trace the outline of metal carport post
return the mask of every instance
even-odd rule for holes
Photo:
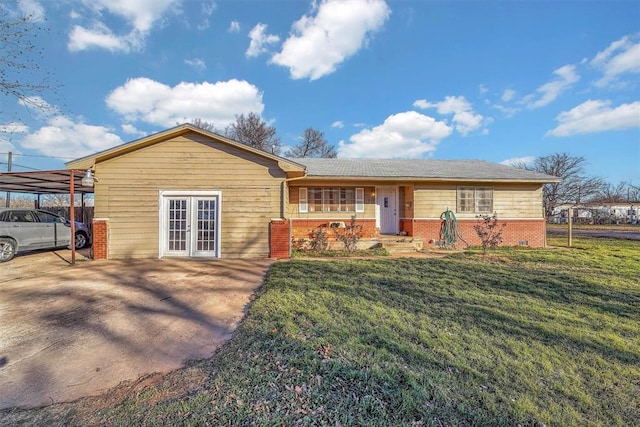
[[[71,265],[75,264],[75,257],[76,253],[75,244],[75,193],[77,188],[82,194],[93,193],[94,191],[92,187],[87,187],[82,185],[82,174],[86,171],[80,170],[51,170],[28,172],[14,172],[0,173],[0,192],[9,192],[35,194],[70,194],[70,207],[69,205],[71,228]]]

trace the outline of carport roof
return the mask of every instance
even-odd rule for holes
[[[30,193],[33,194],[70,194],[71,171],[74,171],[74,191],[77,193],[94,193],[93,187],[89,187],[83,186],[81,181],[85,173],[85,170],[47,170],[45,171],[21,172],[14,172],[0,173],[0,192]]]

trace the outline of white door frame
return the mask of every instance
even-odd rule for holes
[[[216,198],[215,237],[215,258],[221,258],[221,247],[220,243],[221,229],[222,201],[222,191],[198,191],[159,190],[159,205],[158,209],[159,217],[159,232],[158,239],[159,257],[175,255],[167,249],[167,235],[168,231],[166,214],[167,210],[165,201],[169,199],[183,197],[189,200],[189,202],[204,198]],[[211,255],[200,253],[191,245],[187,245],[187,256],[196,257],[206,257]],[[191,223],[197,221],[197,209],[190,209],[191,216],[186,219]],[[191,236],[195,235],[196,228],[190,228]]]
[[[397,234],[399,230],[399,223],[398,219],[399,207],[399,186],[376,186],[375,192],[376,192],[375,206],[376,206],[375,212],[376,216],[376,227],[380,230],[380,234]],[[389,207],[393,210],[393,215],[392,228],[388,230],[382,230],[383,223],[382,218],[382,209],[381,205],[383,202],[380,197],[381,192],[392,192],[393,194],[392,206]]]

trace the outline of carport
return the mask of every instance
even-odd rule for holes
[[[75,264],[76,253],[75,244],[75,194],[79,192],[82,196],[82,206],[84,209],[84,195],[89,194],[94,192],[93,185],[93,178],[90,171],[79,170],[75,169],[65,170],[53,170],[26,172],[14,172],[0,173],[0,192],[36,194],[38,197],[35,208],[39,208],[40,195],[47,194],[70,194],[70,207],[69,211],[71,232],[71,264]]]

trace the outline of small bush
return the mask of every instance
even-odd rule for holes
[[[478,224],[474,225],[473,227],[481,241],[481,245],[483,249],[483,254],[486,254],[488,250],[492,250],[503,242],[502,232],[507,223],[498,224],[497,212],[492,215],[481,215],[477,216],[478,220]]]
[[[311,234],[311,239],[309,243],[309,249],[313,252],[319,252],[327,250],[328,246],[328,240],[327,233],[324,226],[320,225],[317,229],[313,229],[310,234]]]
[[[362,236],[362,232],[363,226],[356,223],[356,217],[355,215],[351,217],[350,225],[346,225],[344,229],[334,229],[336,236],[336,240],[337,240],[343,243],[345,249],[348,253],[352,253],[357,250],[357,246],[359,241]]]

